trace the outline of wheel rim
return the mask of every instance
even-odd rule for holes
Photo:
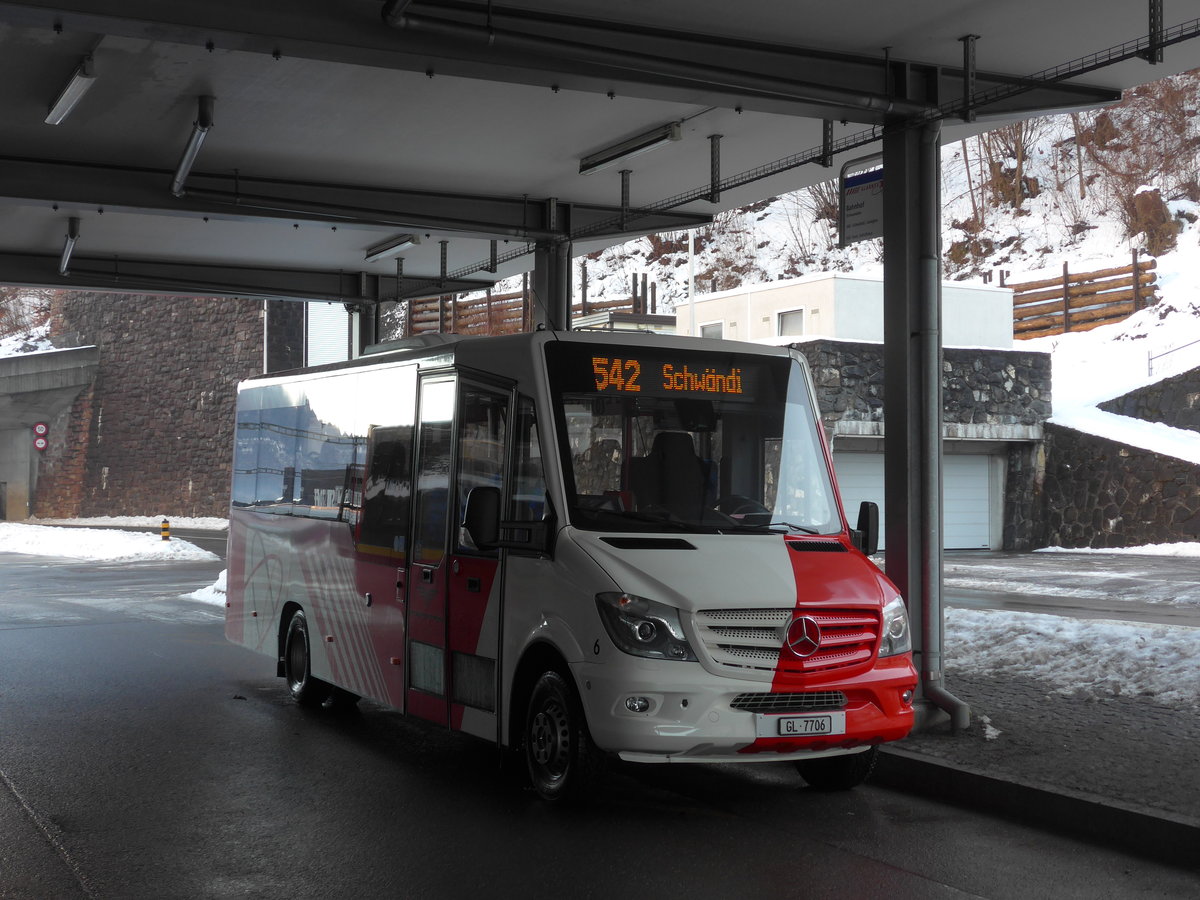
[[[570,721],[564,704],[554,698],[547,698],[531,719],[529,734],[529,745],[530,757],[538,777],[545,783],[553,783],[562,779],[568,769],[570,746]]]
[[[303,634],[297,629],[291,633],[287,648],[287,663],[289,684],[294,691],[304,684],[307,668],[307,650]]]

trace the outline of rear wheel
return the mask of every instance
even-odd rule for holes
[[[546,671],[538,678],[530,694],[523,736],[523,749],[528,776],[535,791],[543,798],[549,800],[581,795],[597,780],[602,767],[603,757],[591,741],[580,701],[572,685],[558,671]]]
[[[302,706],[319,706],[329,698],[332,690],[330,685],[314,677],[311,672],[311,657],[309,636],[306,618],[302,610],[297,610],[290,620],[285,642],[284,659],[285,676],[293,699]]]
[[[796,761],[795,765],[802,778],[813,788],[820,791],[841,791],[851,789],[865,781],[874,769],[878,756],[878,747],[873,746],[865,751],[852,754]]]

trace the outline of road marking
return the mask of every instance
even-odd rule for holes
[[[4,770],[0,768],[0,780],[16,800],[30,821],[39,831],[72,873],[84,894],[90,898],[98,897],[81,867],[58,839],[49,825],[45,823],[20,792]]]

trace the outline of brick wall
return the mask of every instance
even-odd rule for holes
[[[237,382],[262,370],[262,302],[249,300],[73,293],[56,302],[52,324],[54,334],[72,334],[79,345],[97,344],[102,354],[93,389],[76,403],[62,432],[66,444],[41,458],[34,514],[41,516],[155,515],[222,516],[227,513],[235,391]],[[292,316],[303,313],[302,304],[279,304],[290,308]]]

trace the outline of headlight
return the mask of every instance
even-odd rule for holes
[[[624,593],[607,592],[595,595],[601,618],[610,637],[619,649],[632,655],[649,658],[697,661],[697,657],[691,648],[681,627],[678,610],[665,604]]]
[[[911,651],[911,635],[907,613],[903,600],[899,597],[895,597],[885,605],[883,612],[883,634],[878,655],[883,658]]]

